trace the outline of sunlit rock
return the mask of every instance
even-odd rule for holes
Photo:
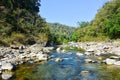
[[[79,56],[83,56],[83,53],[77,52],[76,55]]]
[[[107,65],[111,65],[115,63],[116,61],[117,60],[107,58],[105,61]]]
[[[4,70],[10,70],[11,71],[12,70],[14,66],[10,63],[4,63],[3,65],[2,63],[1,69]]]

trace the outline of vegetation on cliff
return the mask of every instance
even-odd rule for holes
[[[37,42],[39,43],[42,42],[48,41],[49,28],[48,27],[45,20],[39,15],[41,14],[38,14],[40,6],[40,0],[1,0],[0,3],[0,44],[3,45],[10,45],[12,43],[16,43],[29,44],[33,44]]]
[[[84,25],[84,23],[88,24],[86,23],[88,22],[82,22],[82,24],[80,24],[80,26],[76,31],[74,34],[76,34],[77,38],[77,41],[92,41],[97,40],[95,41],[101,40],[99,41],[103,40],[114,39],[119,39],[120,37],[120,0],[111,0],[104,4],[102,8],[98,10],[97,14],[96,15],[95,19],[92,20],[89,24],[89,25]]]

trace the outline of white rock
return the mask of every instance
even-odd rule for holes
[[[81,74],[88,74],[90,72],[88,71],[81,71]]]
[[[88,56],[92,54],[93,53],[87,52],[83,53]]]
[[[60,51],[63,53],[65,53],[67,51],[63,49],[63,50]]]
[[[113,48],[111,51],[111,53],[113,53],[117,55],[120,55],[120,47],[116,48]]]
[[[85,51],[91,52],[94,52],[94,49],[89,49]]]
[[[97,50],[94,54],[98,56],[99,56],[103,53],[99,50]]]
[[[2,65],[2,61],[0,61],[0,67]]]
[[[37,54],[36,56],[39,61],[46,61],[48,58],[47,54]]]
[[[2,69],[0,67],[0,75],[2,73]]]
[[[118,61],[113,64],[116,65],[120,66],[120,61]]]
[[[59,48],[56,49],[57,52],[60,52],[61,50],[60,46]]]
[[[43,52],[45,52],[49,53],[51,51],[49,49],[45,48],[43,48]]]
[[[88,63],[92,63],[92,60],[90,59],[85,59],[85,62]]]
[[[83,56],[83,53],[77,52],[76,55],[79,56]]]
[[[117,56],[110,56],[111,59],[119,59],[119,57]]]
[[[56,58],[55,61],[57,62],[61,62],[63,60],[60,58]]]
[[[4,70],[12,70],[13,69],[13,65],[10,63],[4,63],[3,65],[2,63],[1,69]]]
[[[116,61],[117,60],[107,58],[106,60],[105,60],[107,65],[111,65],[115,63]]]
[[[2,73],[1,77],[2,75],[2,79],[8,80],[9,79],[13,76],[11,73]]]

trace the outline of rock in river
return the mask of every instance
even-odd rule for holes
[[[56,58],[55,61],[57,62],[61,62],[63,60],[60,58]]]
[[[10,72],[13,68],[13,65],[10,63],[4,63],[3,65],[2,63],[1,69],[4,70],[10,70]]]
[[[1,77],[2,75],[2,79],[7,80],[11,78],[13,76],[12,73],[2,73]]]
[[[120,61],[117,61],[113,64],[119,66],[120,66]]]
[[[107,58],[105,61],[107,65],[111,65],[115,63],[116,61],[117,60]]]
[[[77,52],[76,55],[79,56],[83,56],[83,53]]]

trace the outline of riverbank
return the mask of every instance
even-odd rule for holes
[[[116,41],[112,42],[81,42],[73,43],[75,42],[70,42],[66,45],[62,46],[58,48],[57,47],[57,51],[63,53],[61,52],[65,53],[65,49],[67,48],[68,49],[84,50],[83,51],[82,53],[81,51],[75,54],[78,56],[89,56],[91,57],[91,59],[86,59],[85,62],[89,62],[96,63],[96,62],[100,63],[104,63],[108,65],[113,65],[120,66],[120,42]],[[94,58],[98,59],[96,60],[92,60],[93,57]]]
[[[8,79],[12,77],[13,75],[14,70],[16,70],[16,66],[22,65],[23,64],[24,66],[24,63],[31,63],[29,64],[37,63],[49,60],[52,57],[47,54],[48,53],[54,49],[54,47],[42,47],[38,44],[33,44],[35,45],[29,46],[19,45],[21,46],[12,45],[9,47],[0,47],[0,73],[2,78],[4,79]],[[78,51],[74,54],[79,57],[84,56],[84,57],[89,56],[83,61],[86,63],[104,63],[108,65],[113,65],[120,66],[120,42],[79,42],[75,43],[73,42],[69,42],[69,43],[64,45],[58,46],[56,47],[59,47],[55,50],[59,53],[72,54],[72,52],[67,52],[66,48],[67,46],[67,49],[73,49],[77,48],[77,50],[84,50],[83,52],[79,51]],[[59,57],[55,59],[56,62],[60,62],[64,60]],[[96,60],[94,59],[97,58]]]
[[[0,73],[3,79],[8,79],[12,77],[13,76],[12,71],[14,71],[16,68],[16,66],[21,65],[25,63],[36,63],[46,61],[50,58],[48,54],[46,53],[49,53],[52,49],[53,51],[54,47],[42,47],[38,44],[35,44],[31,46],[26,46],[22,45],[20,46],[12,45],[9,47],[0,47]]]

